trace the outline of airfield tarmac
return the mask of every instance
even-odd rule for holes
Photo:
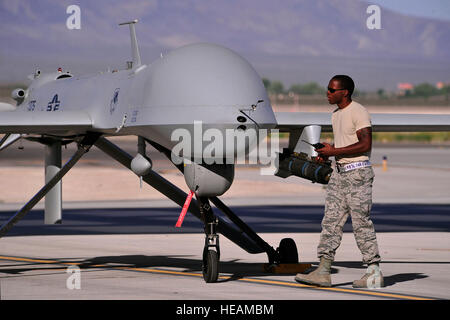
[[[450,293],[450,148],[423,146],[395,147],[375,146],[372,155],[375,172],[373,216],[382,257],[381,267],[387,286],[376,290],[353,289],[350,284],[364,273],[349,221],[333,267],[333,288],[316,288],[296,283],[293,274],[272,274],[263,272],[262,265],[267,262],[266,254],[249,254],[224,237],[220,237],[221,256],[219,282],[212,284],[204,283],[201,272],[201,257],[204,241],[201,224],[189,213],[180,231],[174,228],[180,209],[146,186],[139,188],[139,180],[132,174],[92,150],[63,180],[64,213],[62,225],[43,226],[42,202],[5,237],[0,240],[0,299],[163,299],[184,301],[204,299],[235,300],[379,300],[450,299]],[[266,241],[275,249],[282,238],[290,237],[296,241],[301,262],[317,265],[316,248],[319,238],[324,192],[323,187],[295,177],[283,180],[277,177],[261,175],[258,168],[238,167],[233,187],[221,199],[255,230]],[[20,157],[0,155],[0,222],[4,221],[26,202],[43,184],[42,153],[35,152],[32,146],[26,145]],[[157,154],[152,153],[155,170],[187,192],[183,178]],[[80,289],[67,289],[67,280],[72,275],[66,272],[71,265],[81,267]],[[388,156],[388,170],[384,172],[381,164],[383,155]],[[125,142],[124,149],[134,149],[134,142]]]

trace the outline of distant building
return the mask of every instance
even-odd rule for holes
[[[398,83],[397,86],[397,93],[400,95],[404,95],[409,91],[410,93],[413,89],[414,88],[413,84],[409,83]]]
[[[439,89],[439,90],[445,88],[443,87],[448,87],[450,86],[450,82],[443,82],[441,81],[436,83],[436,88]]]

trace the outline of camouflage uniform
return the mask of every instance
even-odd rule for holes
[[[374,177],[374,173],[372,167],[366,167],[340,173],[334,170],[327,187],[327,191],[324,217],[322,221],[322,229],[318,251],[318,258],[323,257],[330,260],[334,260],[335,253],[341,242],[343,231],[343,227],[347,219],[349,214],[351,215],[354,235],[358,246],[363,256],[363,262],[368,264],[380,261],[380,257],[376,237],[374,226],[370,218],[370,211],[372,203],[372,185]]]

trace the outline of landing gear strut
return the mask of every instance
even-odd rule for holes
[[[203,263],[202,268],[204,281],[208,283],[212,283],[217,281],[219,272],[218,268],[220,257],[219,236],[217,232],[218,219],[214,215],[208,199],[209,198],[200,197],[198,198],[200,213],[205,225],[205,243],[203,251]]]
[[[50,179],[46,183],[29,201],[6,222],[0,227],[0,238],[6,235],[11,228],[27,215],[40,200],[49,193],[49,192],[56,184],[60,182],[63,177],[80,159],[83,155],[89,151],[91,147],[100,137],[99,133],[92,132],[87,134],[78,141],[78,146],[77,150],[74,154],[58,172]]]

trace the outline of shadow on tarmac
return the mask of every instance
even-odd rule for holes
[[[157,256],[135,255],[124,255],[120,256],[104,256],[81,260],[73,259],[63,260],[65,259],[54,260],[55,264],[54,267],[44,263],[31,263],[12,265],[0,269],[0,272],[14,275],[25,274],[29,271],[40,271],[61,270],[61,265],[68,264],[75,264],[81,269],[89,269],[89,271],[98,271],[124,268],[130,270],[136,269],[159,268],[175,268],[180,269],[176,272],[198,273],[201,274],[202,270],[202,263],[201,259],[193,259],[188,256]],[[234,261],[221,261],[219,265],[219,271],[222,275],[226,275],[228,278],[218,280],[218,282],[228,282],[250,277],[267,277],[273,275],[264,271],[262,263],[247,263]],[[391,286],[397,283],[410,281],[430,277],[422,273],[402,273],[384,277],[385,288]],[[347,261],[336,261],[332,266],[360,269],[365,269],[361,262]],[[418,264],[446,264],[450,265],[450,262],[427,262],[414,262]],[[412,263],[409,261],[384,261],[383,264],[394,263]],[[351,282],[334,284],[333,287],[339,287],[353,284]],[[332,274],[340,272],[337,268],[332,268]],[[316,267],[312,267],[304,273],[312,272]],[[295,273],[282,275],[289,276],[295,276]],[[316,266],[317,262],[310,262]]]
[[[203,224],[191,214],[187,215],[181,229],[174,227],[180,213],[180,208],[114,208],[112,209],[71,209],[63,210],[63,220],[61,225],[43,225],[44,210],[33,210],[9,232],[7,236],[44,235],[123,234],[198,233],[203,233]],[[320,205],[290,205],[286,206],[278,205],[268,206],[238,206],[230,208],[256,232],[293,232],[297,233],[306,232],[315,232],[320,233],[324,207]],[[373,204],[371,215],[377,232],[450,232],[450,205],[381,204]],[[0,212],[0,224],[5,222],[16,212]],[[352,232],[351,220],[349,217],[343,232]],[[215,207],[213,212],[228,221]]]
[[[180,270],[177,272],[198,273],[202,273],[202,260],[189,258],[189,256],[157,256],[135,255],[124,255],[122,256],[108,256],[96,257],[82,260],[72,259],[64,260],[66,259],[50,260],[56,265],[50,265],[46,263],[38,262],[23,263],[7,266],[0,268],[1,273],[14,275],[25,274],[30,271],[59,270],[67,263],[67,267],[74,264],[81,269],[100,270],[121,269],[119,268],[132,269],[163,268],[175,268]],[[219,279],[218,282],[223,282],[235,280],[245,277],[258,276],[258,277],[267,276],[271,274],[263,271],[263,263],[245,263],[234,261],[220,261],[219,266],[219,272],[222,274],[228,274],[232,276],[228,279]]]

